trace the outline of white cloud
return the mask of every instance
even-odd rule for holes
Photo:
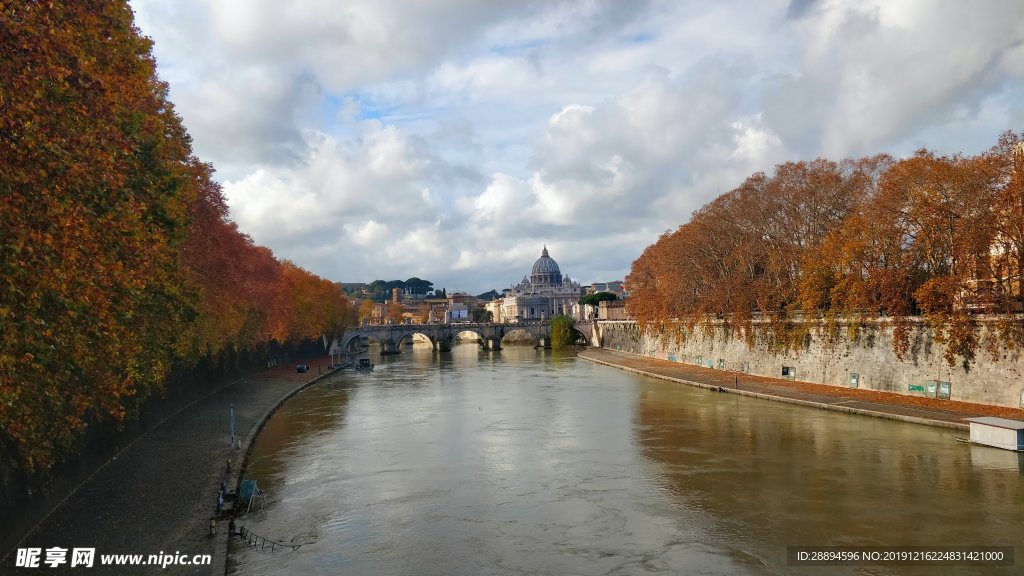
[[[532,92],[542,88],[550,79],[544,78],[537,67],[524,58],[514,58],[490,55],[475,60],[464,66],[457,66],[449,62],[441,65],[428,79],[430,90],[442,98],[452,94],[460,100],[501,102],[526,97]]]
[[[983,6],[953,0],[849,3],[838,0],[691,3],[600,0],[518,1],[313,0],[297,4],[260,0],[185,0],[174,3],[134,0],[140,28],[155,39],[159,70],[202,158],[215,164],[240,228],[279,254],[332,279],[352,281],[419,276],[449,288],[477,291],[508,285],[526,273],[545,241],[565,272],[589,282],[623,277],[633,259],[661,233],[684,222],[695,209],[751,174],[785,160],[886,152],[901,154],[921,146],[968,154],[992,144],[1003,129],[1021,129],[1024,106],[1024,2],[995,0]]]
[[[1024,40],[1024,4],[1017,2],[987,2],[982,9],[975,4],[952,1],[936,2],[871,2],[854,4],[834,1],[822,3],[813,15],[792,26],[802,44],[800,70],[777,82],[769,93],[768,121],[794,140],[804,140],[807,151],[835,156],[866,154],[878,151],[932,125],[951,125],[963,120],[962,110],[978,110],[988,99],[1008,89],[1020,93],[1022,77],[1001,67]],[[943,142],[930,143],[932,147],[943,147]]]
[[[735,148],[728,157],[737,160],[751,166],[763,166],[771,163],[784,161],[782,141],[773,133],[764,127],[760,114],[751,117],[739,119],[730,125],[734,132],[733,139],[735,143]]]
[[[352,226],[347,227],[348,234],[356,244],[368,248],[384,246],[388,235],[388,229],[386,225],[379,224],[373,220],[369,220],[362,226],[357,228]]]
[[[361,230],[360,239],[367,239],[366,232],[377,229],[370,225],[387,227],[395,223],[408,225],[439,220],[438,207],[423,183],[445,181],[445,172],[455,170],[432,155],[423,143],[393,127],[369,121],[364,126],[365,131],[360,137],[346,141],[318,132],[307,132],[302,162],[294,166],[274,170],[260,169],[243,179],[225,182],[224,187],[233,218],[259,242],[272,246],[277,243],[286,243],[313,234],[331,233],[338,226]]]

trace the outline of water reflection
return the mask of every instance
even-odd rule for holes
[[[275,482],[284,482],[288,475],[285,467],[291,457],[311,443],[324,444],[326,436],[342,422],[350,391],[333,382],[313,390],[305,390],[288,400],[279,412],[266,423],[256,440],[253,457],[249,463],[248,476],[264,479],[271,479]],[[266,454],[275,454],[274,458],[266,458]]]
[[[265,510],[245,521],[259,535],[305,545],[296,552],[270,553],[234,548],[232,574],[377,574],[815,574],[823,571],[786,566],[786,545],[1014,544],[1023,551],[1019,526],[1024,516],[1024,488],[1017,461],[954,442],[952,432],[856,416],[824,412],[673,385],[581,361],[569,355],[518,347],[490,353],[466,344],[445,355],[416,345],[399,356],[381,358],[373,373],[345,373],[292,399],[273,417],[257,441],[249,474],[269,490]],[[924,574],[933,572],[907,568],[828,568],[828,574]],[[952,567],[942,574],[995,573]]]
[[[1020,475],[1024,476],[1024,452],[1013,452],[984,446],[970,445],[970,458],[973,465],[979,468],[986,468],[995,470],[1012,471],[1016,470]]]
[[[1023,550],[1021,531],[1013,526],[1024,518],[1023,491],[1016,453],[954,443],[954,433],[926,427],[808,409],[721,394],[673,388],[656,381],[644,381],[637,409],[637,438],[644,454],[660,466],[666,485],[681,513],[696,524],[714,524],[712,533],[724,541],[776,564],[785,564],[785,545],[845,545],[878,546],[944,545],[1014,545]],[[934,569],[885,568],[870,573],[934,574]],[[960,568],[943,568],[943,573],[991,573],[991,569]],[[831,573],[845,569],[829,568]]]

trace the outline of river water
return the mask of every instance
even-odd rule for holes
[[[510,347],[495,354],[466,343],[443,355],[418,346],[379,360],[371,373],[344,372],[313,386],[285,403],[258,437],[246,477],[256,479],[265,496],[242,522],[250,531],[273,540],[302,545],[299,549],[252,550],[236,539],[230,555],[230,574],[463,575],[560,574],[1024,574],[1024,463],[1015,453],[957,443],[952,431],[717,393],[640,376],[557,353]],[[930,546],[1011,545],[1020,557],[1015,567],[935,566],[806,567],[787,564],[787,546]]]

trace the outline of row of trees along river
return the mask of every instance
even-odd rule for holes
[[[0,11],[0,219],[0,443],[2,463],[38,473],[60,460],[89,425],[131,418],[145,399],[161,393],[170,370],[185,369],[205,359],[255,350],[271,341],[296,342],[339,330],[353,314],[339,288],[256,245],[229,220],[225,200],[209,166],[192,155],[190,139],[167,97],[167,86],[157,79],[150,41],[140,35],[127,2],[8,2]]]
[[[626,306],[644,329],[682,334],[711,319],[720,319],[749,342],[762,337],[777,347],[790,347],[803,340],[812,319],[832,328],[832,334],[843,337],[838,320],[852,325],[883,316],[893,323],[895,353],[907,353],[911,326],[922,321],[946,347],[946,361],[970,365],[979,349],[992,352],[1024,345],[1024,323],[1021,319],[1024,246],[1024,149],[1021,135],[1006,131],[992,148],[974,156],[943,156],[924,150],[899,161],[887,155],[839,161],[788,162],[777,166],[773,174],[757,173],[694,213],[689,222],[662,236],[635,261],[626,282],[630,293]],[[989,337],[980,338],[977,325],[979,312],[991,319]]]

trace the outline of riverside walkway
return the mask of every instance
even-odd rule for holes
[[[216,546],[223,555],[227,526],[221,522],[216,537],[210,537],[210,519],[214,515],[219,485],[226,477],[227,460],[231,458],[234,477],[247,446],[232,451],[229,440],[229,405],[234,403],[236,436],[245,441],[258,423],[282,399],[325,371],[329,358],[310,363],[310,373],[296,373],[295,365],[272,368],[236,382],[185,408],[142,436],[89,478],[17,546],[43,549],[38,568],[17,568],[14,550],[0,564],[0,574],[26,574],[42,571],[48,574],[176,574],[207,575],[224,573],[224,559],[213,553]],[[100,566],[100,555],[107,554],[162,554],[213,555],[214,565],[192,566]],[[96,548],[94,567],[69,567],[72,548]],[[68,563],[54,569],[45,564],[47,548],[66,548]]]
[[[964,430],[969,429],[964,419],[979,416],[996,416],[1024,421],[1024,410],[954,401],[917,397],[900,394],[791,381],[713,369],[606,349],[588,349],[578,354],[581,358],[633,372],[682,383],[721,391],[832,410]]]

